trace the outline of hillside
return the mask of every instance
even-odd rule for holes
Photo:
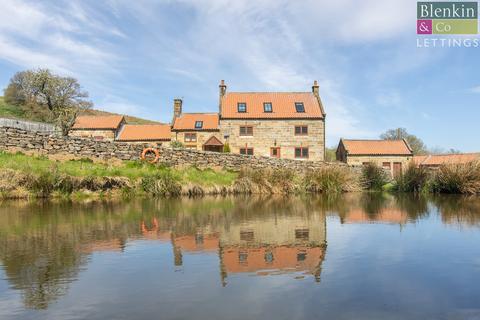
[[[33,112],[24,107],[20,106],[9,105],[4,101],[4,97],[0,95],[0,117],[7,118],[21,119],[26,120],[42,122],[47,122],[46,112]],[[158,122],[135,117],[131,116],[125,116],[127,123],[136,124],[154,124]],[[98,110],[91,109],[93,110],[87,110],[81,113],[87,115],[117,115],[119,114]]]

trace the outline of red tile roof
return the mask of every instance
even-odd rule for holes
[[[458,164],[467,163],[473,161],[480,161],[480,153],[465,153],[463,154],[456,154],[436,155],[416,156],[413,158],[414,162],[418,165],[429,166],[437,166],[445,164]]]
[[[405,140],[354,140],[342,139],[341,142],[344,146],[349,156],[350,155],[406,155],[404,156],[412,155],[412,151],[409,146]]]
[[[310,118],[324,118],[325,115],[323,107],[315,95],[311,92],[227,92],[221,99],[221,117],[229,119],[271,119]],[[304,106],[305,112],[296,112],[295,105],[296,102],[303,102]],[[237,103],[246,103],[246,113],[239,113],[237,107]],[[272,102],[272,112],[264,112],[264,102]]]
[[[172,130],[187,131],[214,131],[219,130],[219,117],[217,113],[184,113],[175,119]],[[203,125],[201,129],[195,127],[195,123],[198,121],[203,121]]]
[[[171,133],[170,126],[165,124],[153,125],[128,125],[124,125],[117,139],[117,140],[122,141],[167,141],[171,140]]]
[[[116,130],[120,125],[124,119],[124,117],[120,115],[116,115],[114,116],[78,116],[72,128],[73,129],[85,129],[112,130]]]

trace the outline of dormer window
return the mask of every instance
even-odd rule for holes
[[[203,126],[203,121],[196,121],[195,124],[195,129],[201,129]]]
[[[239,113],[245,113],[247,112],[247,108],[246,103],[238,103],[237,105],[237,109]]]
[[[295,108],[297,113],[304,113],[305,111],[305,110],[303,102],[295,102]]]
[[[270,102],[266,102],[262,105],[264,106],[264,111],[265,113],[269,113],[273,112],[272,105],[272,103]]]

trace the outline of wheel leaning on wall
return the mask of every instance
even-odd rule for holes
[[[146,148],[142,151],[141,158],[142,160],[147,161],[150,163],[154,164],[158,162],[160,156],[158,150],[154,148]],[[149,161],[146,157],[146,155],[150,153],[153,153],[155,157],[154,159],[150,160]]]

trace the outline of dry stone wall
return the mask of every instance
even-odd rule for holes
[[[175,149],[163,147],[147,143],[142,144],[113,141],[101,141],[76,137],[64,137],[56,134],[28,131],[16,128],[0,127],[0,150],[18,150],[48,155],[60,155],[64,154],[80,158],[85,157],[106,160],[110,159],[131,160],[139,159],[142,150],[147,147],[158,147],[160,155],[159,163],[178,167],[195,165],[200,168],[223,168],[236,170],[243,166],[247,166],[251,168],[287,168],[297,170],[312,169],[330,165],[341,165],[339,164],[331,164],[318,161],[305,161],[241,155],[230,153],[220,153],[183,149]]]

